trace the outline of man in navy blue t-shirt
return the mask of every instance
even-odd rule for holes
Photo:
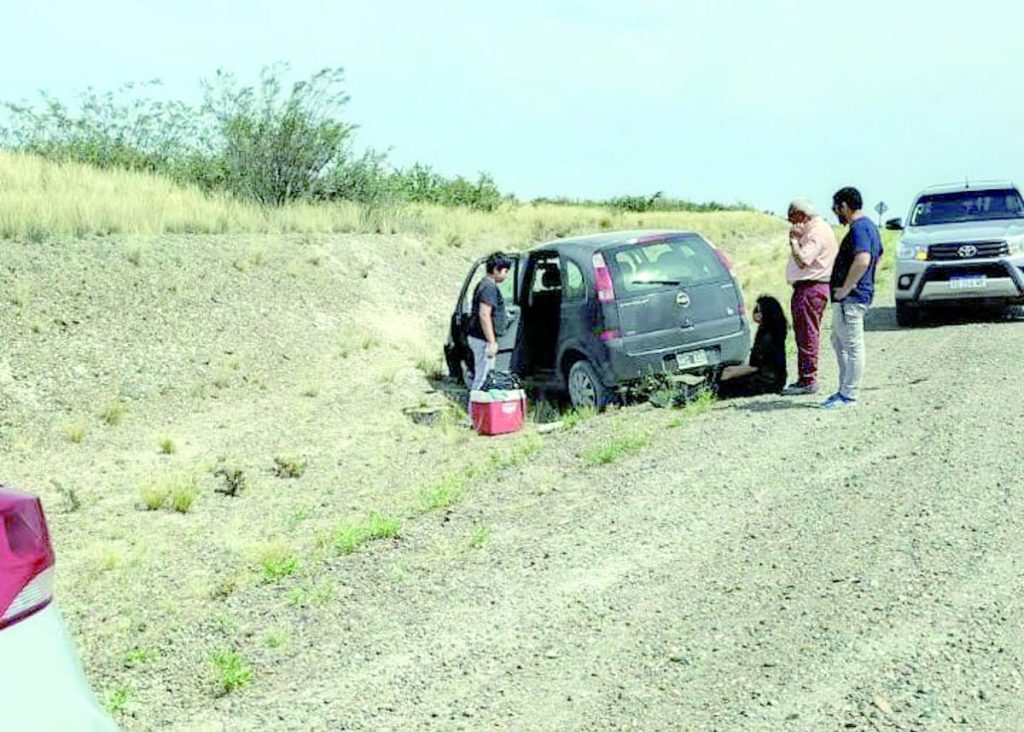
[[[849,229],[840,245],[830,281],[833,318],[832,343],[837,355],[839,366],[839,389],[821,405],[830,409],[855,405],[865,363],[864,317],[873,299],[876,269],[883,252],[881,238],[878,229],[862,211],[863,199],[857,188],[845,187],[836,192],[833,197],[833,209],[842,224],[848,225]]]

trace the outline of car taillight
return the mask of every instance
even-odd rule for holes
[[[597,291],[598,299],[601,303],[613,302],[615,299],[614,289],[611,275],[606,263],[602,254],[595,253],[592,260],[595,276],[595,283]]]
[[[717,257],[721,263],[725,268],[731,275],[735,276],[735,273],[728,258],[725,253],[716,247],[713,248],[713,249]]]
[[[47,606],[53,598],[53,576],[54,556],[41,503],[37,497],[0,488],[0,629],[12,624]]]

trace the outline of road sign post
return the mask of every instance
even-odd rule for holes
[[[882,217],[885,212],[889,210],[888,205],[884,201],[880,201],[874,208],[878,215],[878,225],[880,229],[882,226]]]

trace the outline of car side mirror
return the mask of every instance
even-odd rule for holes
[[[885,222],[885,228],[889,230],[901,231],[905,228],[902,223],[902,219],[897,217],[898,218],[891,218]]]

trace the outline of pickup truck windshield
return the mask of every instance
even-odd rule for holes
[[[921,196],[915,204],[910,221],[910,226],[922,226],[979,221],[1024,218],[1024,204],[1019,193],[1013,189],[965,191]]]

